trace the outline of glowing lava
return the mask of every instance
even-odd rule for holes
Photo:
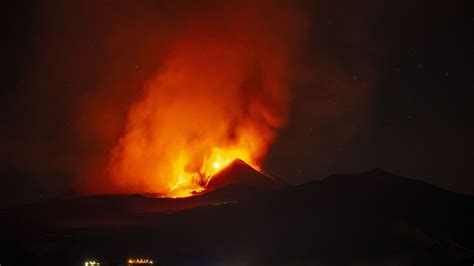
[[[184,197],[189,196],[197,192],[200,192],[206,189],[207,185],[214,174],[226,167],[235,160],[238,159],[245,161],[255,169],[261,169],[256,163],[252,162],[248,154],[246,154],[244,150],[233,150],[231,149],[223,150],[215,148],[209,157],[204,160],[198,171],[185,171],[186,167],[182,167],[186,164],[186,160],[185,156],[181,156],[180,160],[177,161],[175,170],[179,177],[175,184],[174,184],[166,195],[172,197]],[[247,159],[240,159],[245,158]]]
[[[288,86],[290,60],[301,35],[301,17],[299,12],[280,4],[259,6],[258,1],[249,1],[244,4],[231,4],[226,1],[217,1],[213,8],[191,20],[182,22],[182,31],[175,35],[161,69],[146,85],[143,97],[131,106],[122,137],[112,151],[108,167],[108,180],[103,184],[109,192],[152,192],[171,197],[184,197],[203,190],[213,175],[238,158],[257,169],[276,136],[276,130],[286,123],[290,98]]]

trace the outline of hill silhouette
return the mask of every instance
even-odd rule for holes
[[[374,170],[363,173],[331,176],[325,179],[296,186],[286,186],[271,190],[233,183],[205,194],[182,200],[200,203],[184,208],[179,203],[175,209],[164,208],[170,199],[157,199],[140,196],[99,196],[76,200],[90,202],[82,205],[73,202],[64,202],[62,211],[48,209],[48,204],[60,204],[54,202],[2,210],[1,241],[7,247],[1,259],[7,264],[18,257],[21,264],[49,265],[51,256],[62,265],[75,265],[86,257],[94,257],[110,263],[121,261],[129,256],[147,256],[164,265],[355,265],[471,265],[474,257],[474,197],[447,191],[425,183],[394,175],[381,170]],[[89,223],[72,226],[62,222],[68,206],[75,211],[69,211],[69,221],[80,220],[85,216],[110,217],[111,224],[92,219]],[[116,208],[111,207],[108,201],[116,202]]]

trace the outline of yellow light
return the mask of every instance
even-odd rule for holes
[[[213,166],[215,169],[219,169],[221,166],[222,165],[218,162],[214,162]]]
[[[134,258],[136,259],[128,259],[128,264],[153,264],[153,261],[148,259],[138,258]]]

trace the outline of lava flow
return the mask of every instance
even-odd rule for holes
[[[210,181],[214,175],[234,161],[240,159],[240,156],[245,156],[245,150],[240,151],[236,150],[234,151],[227,149],[224,153],[220,153],[217,151],[202,163],[199,170],[193,171],[186,171],[185,160],[181,157],[177,162],[175,166],[178,174],[178,179],[174,185],[170,189],[166,196],[173,197],[185,197],[205,190]],[[253,168],[258,170],[259,166],[256,164],[249,163]]]
[[[286,123],[290,98],[288,86],[290,62],[301,34],[301,17],[296,10],[278,5],[259,8],[251,1],[243,5],[233,5],[223,1],[192,20],[182,22],[182,29],[171,42],[168,57],[164,60],[161,70],[146,84],[144,96],[131,106],[125,131],[111,154],[108,167],[110,179],[106,184],[109,191],[122,192],[153,192],[172,197],[182,197],[204,190],[212,175],[236,159],[241,159],[254,168],[259,169],[263,158],[276,136],[276,130]]]

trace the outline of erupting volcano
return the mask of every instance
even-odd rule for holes
[[[165,59],[162,68],[145,86],[145,95],[131,106],[125,131],[111,154],[108,167],[107,191],[120,192],[153,192],[172,197],[189,196],[204,189],[213,175],[236,159],[242,160],[259,171],[263,158],[276,136],[276,131],[286,123],[290,98],[288,86],[290,75],[289,65],[302,30],[302,19],[295,10],[280,7],[260,9],[249,3],[235,8],[231,5],[216,6],[213,10],[194,20],[183,22],[183,29],[171,43],[169,54]],[[262,14],[268,12],[268,17]]]

